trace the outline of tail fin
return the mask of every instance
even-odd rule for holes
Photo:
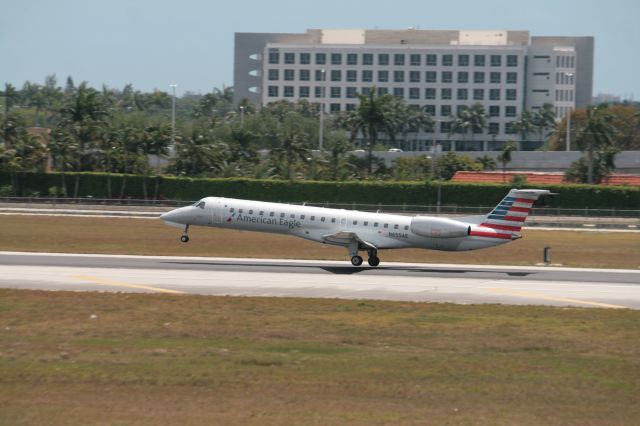
[[[552,194],[547,190],[527,189],[523,190],[517,189],[511,189],[505,198],[487,215],[479,226],[487,228],[491,228],[497,231],[507,231],[512,237],[519,234],[524,223],[531,210],[533,204],[540,196]]]

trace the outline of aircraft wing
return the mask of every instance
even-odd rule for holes
[[[322,238],[328,243],[346,246],[356,243],[361,247],[366,249],[370,249],[377,250],[376,246],[362,239],[354,232],[348,232],[345,231],[332,234],[323,235]]]

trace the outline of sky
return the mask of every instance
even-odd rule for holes
[[[86,80],[93,87],[106,86],[120,88],[129,83],[142,92],[157,89],[169,92],[171,83],[176,83],[178,96],[187,91],[202,93],[233,84],[233,45],[235,32],[284,32],[301,33],[310,28],[329,28],[400,29],[411,27],[423,29],[528,30],[532,36],[594,36],[595,40],[594,94],[609,93],[628,99],[640,99],[640,1],[636,0],[459,0],[455,1],[415,0],[324,0],[320,1],[252,0],[0,0],[0,86],[8,82],[20,88],[26,80],[43,83],[46,75],[55,74],[61,86],[70,74],[76,84]]]

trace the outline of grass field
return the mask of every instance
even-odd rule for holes
[[[0,425],[169,424],[394,424],[635,425],[640,417],[640,311],[522,307],[327,300],[84,293],[0,290]]]
[[[235,257],[349,260],[345,249],[314,243],[288,236],[195,227],[190,231],[191,241],[187,244],[179,243],[180,230],[169,227],[159,220],[120,218],[21,216],[1,215],[0,220],[0,250],[158,255],[211,256]],[[636,269],[640,267],[640,233],[550,231],[524,230],[522,239],[502,246],[478,251],[453,253],[413,249],[380,251],[381,261],[396,261],[442,263],[533,265],[542,261],[543,248],[549,245],[552,249],[552,262],[568,266]]]

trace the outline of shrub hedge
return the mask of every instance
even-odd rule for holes
[[[196,200],[205,196],[219,196],[267,201],[296,202],[318,202],[376,204],[397,204],[434,205],[437,199],[437,184],[425,182],[356,181],[340,182],[262,180],[238,178],[204,178],[159,177],[159,198],[178,200]],[[545,204],[551,207],[605,209],[611,208],[636,210],[640,209],[640,188],[634,187],[566,184],[568,185],[535,185],[559,194],[545,199]],[[478,206],[491,206],[497,204],[510,188],[510,184],[481,184],[449,182],[441,182],[441,201],[443,205]],[[107,180],[111,180],[112,198],[119,198],[124,175],[110,175],[99,173],[65,173],[67,194],[73,194],[75,179],[79,177],[79,197],[104,198],[108,197]],[[43,196],[48,196],[52,187],[61,187],[62,177],[61,173],[24,173],[20,177],[22,195],[29,195],[36,192]],[[126,175],[125,198],[143,198],[143,176]],[[149,197],[154,195],[156,178],[152,176],[146,179]],[[8,173],[0,173],[0,187],[11,183]],[[524,187],[534,188],[530,183]]]

